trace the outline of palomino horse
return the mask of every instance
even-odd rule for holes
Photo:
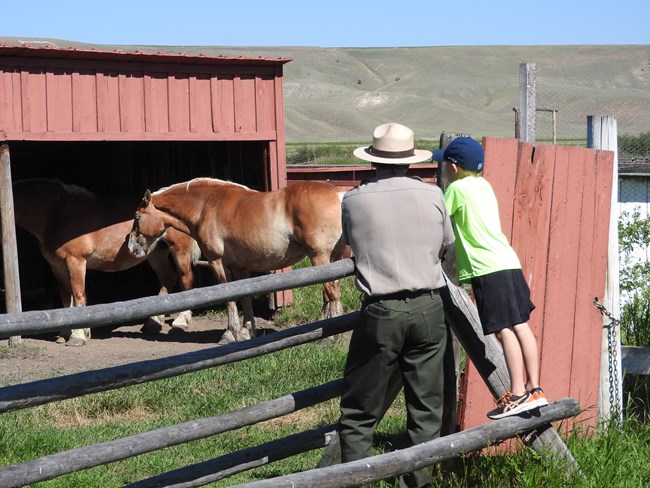
[[[230,277],[238,279],[248,276],[250,272],[267,272],[291,266],[308,255],[313,265],[325,264],[341,258],[345,247],[342,235],[340,197],[337,189],[329,183],[311,181],[297,182],[285,188],[268,192],[259,192],[236,183],[207,178],[198,178],[187,182],[179,183],[152,193],[148,189],[135,215],[133,230],[129,237],[129,249],[137,256],[144,256],[169,227],[188,233],[197,241],[218,282],[223,284]],[[255,335],[255,325],[251,302],[243,299],[244,327],[240,326],[235,302],[228,303],[228,328],[221,339],[222,343],[244,340]],[[342,315],[339,282],[324,283],[323,317]]]
[[[137,198],[129,199],[122,196],[102,197],[94,194],[84,188],[49,179],[28,179],[15,182],[13,188],[16,225],[33,235],[38,241],[41,253],[50,266],[57,282],[63,307],[86,305],[85,277],[86,269],[113,272],[125,270],[147,260],[156,274],[161,284],[160,294],[165,294],[173,288],[180,277],[180,286],[184,291],[193,287],[193,264],[200,256],[200,251],[195,241],[188,235],[171,229],[161,238],[168,245],[153,248],[145,255],[136,258],[127,249],[127,237],[133,225],[133,208],[137,203]],[[68,345],[84,345],[90,338],[90,328],[71,330]],[[181,314],[174,327],[183,328],[191,314],[188,310]],[[170,252],[176,264],[178,275],[167,258]],[[63,333],[56,342],[66,342]]]

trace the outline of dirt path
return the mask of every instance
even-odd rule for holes
[[[141,325],[125,326],[110,330],[92,330],[92,340],[84,347],[71,347],[55,343],[55,334],[22,338],[23,342],[18,348],[0,348],[0,372],[2,385],[22,383],[56,375],[62,375],[97,369],[180,354],[216,346],[226,326],[226,317],[194,317],[187,332],[175,332],[167,325],[159,334],[149,335],[140,332]],[[275,330],[273,323],[256,317],[257,326],[260,333],[270,330]],[[6,346],[7,342],[3,340],[2,346]]]

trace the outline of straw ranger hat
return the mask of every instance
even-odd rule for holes
[[[373,135],[373,144],[368,147],[361,147],[354,150],[353,154],[358,158],[366,161],[383,164],[400,165],[406,165],[425,161],[431,159],[431,151],[425,150],[419,150],[414,148],[414,134],[412,130],[403,125],[395,123],[386,123],[375,128]]]

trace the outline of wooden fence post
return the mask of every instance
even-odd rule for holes
[[[518,116],[517,120],[519,124],[519,139],[524,142],[535,142],[536,94],[536,65],[533,63],[521,63],[519,66],[519,103]]]
[[[609,244],[607,262],[607,277],[602,304],[613,317],[620,319],[619,283],[618,228],[618,160],[617,123],[615,118],[610,116],[587,116],[587,147],[599,150],[608,150],[614,152],[609,231]],[[607,422],[614,417],[620,422],[622,418],[622,405],[623,401],[622,382],[620,328],[619,323],[603,315],[603,330],[601,350],[599,400],[598,409],[598,419]]]
[[[6,309],[8,313],[22,312],[17,251],[17,245],[14,212],[9,146],[5,144],[0,147],[0,233],[2,244],[3,267],[4,273],[4,285]],[[18,346],[22,341],[20,336],[11,336],[8,341],[9,346]]]

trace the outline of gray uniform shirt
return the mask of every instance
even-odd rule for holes
[[[416,177],[388,175],[376,177],[347,192],[342,199],[342,216],[344,237],[351,246],[356,266],[356,286],[369,296],[390,294],[398,292],[435,289],[445,285],[439,258],[441,247],[454,243],[454,235],[442,192],[438,187],[424,182]]]

